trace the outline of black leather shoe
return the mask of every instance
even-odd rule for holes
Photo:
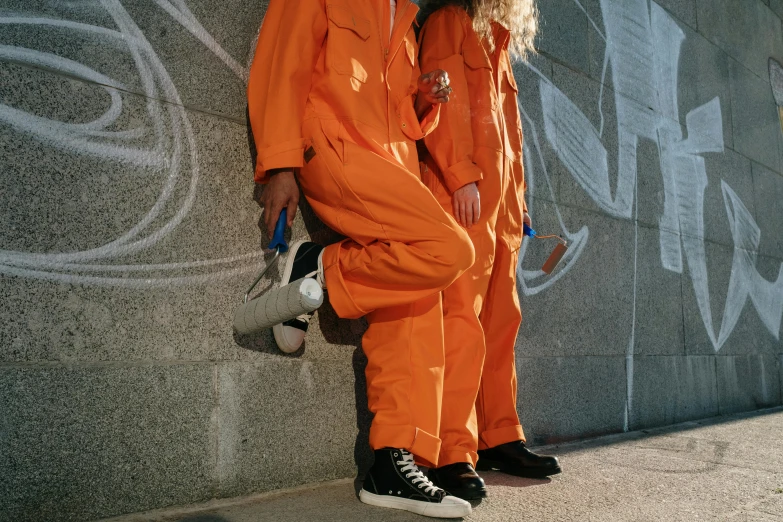
[[[465,500],[474,500],[486,497],[486,487],[484,481],[476,472],[470,463],[456,463],[437,468],[430,469],[429,476],[433,483],[439,487],[445,490],[452,495]]]
[[[562,472],[557,457],[539,455],[529,450],[522,441],[515,441],[484,450],[478,450],[479,459],[477,466],[477,470],[498,470],[516,476],[532,478],[542,478]]]

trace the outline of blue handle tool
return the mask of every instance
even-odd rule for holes
[[[284,238],[285,227],[287,222],[287,211],[284,207],[281,212],[275,227],[274,233],[268,248],[269,251],[274,251],[274,256],[268,261],[266,265],[258,275],[252,284],[247,290],[244,296],[244,302],[247,303],[250,294],[265,274],[277,261],[281,253],[285,253],[290,249]]]
[[[287,252],[289,248],[284,238],[285,227],[287,222],[287,209],[283,208],[281,212],[275,228],[274,233],[268,248],[270,250],[278,250],[280,254]]]
[[[536,236],[536,231],[530,228],[527,224],[528,223],[524,223],[523,226],[523,236],[527,236],[532,238]]]

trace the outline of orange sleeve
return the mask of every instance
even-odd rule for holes
[[[465,66],[462,50],[465,34],[463,15],[468,16],[462,11],[446,8],[433,13],[425,23],[420,36],[420,58],[422,68],[426,70],[443,69],[448,73],[453,91],[448,102],[441,109],[439,125],[425,138],[425,145],[441,171],[448,189],[452,192],[470,183],[481,180],[483,176],[481,170],[473,161],[473,140],[471,122],[470,94],[464,70]]]
[[[528,214],[528,209],[525,198],[527,190],[527,186],[525,174],[524,137],[523,125],[518,102],[514,106],[514,113],[517,127],[521,142],[520,143],[520,149],[521,153],[519,161],[519,176],[521,179],[519,184],[521,188],[521,194],[518,195],[521,202],[523,212]],[[513,67],[510,72],[513,76]],[[509,65],[510,63],[510,57],[509,59]]]
[[[522,176],[522,194],[521,198],[523,210],[524,214],[528,212],[528,208],[526,202],[525,196],[527,191],[527,186],[525,172],[524,155],[521,162],[522,172],[521,170]],[[521,121],[520,122],[520,135],[523,136]],[[521,148],[524,150],[524,147]]]
[[[268,181],[267,170],[289,167],[301,167],[303,162],[304,142],[301,129],[307,100],[311,86],[313,71],[325,39],[327,28],[327,20],[323,0],[270,0],[269,5],[259,36],[248,84],[248,111],[257,151],[255,182],[262,183]]]

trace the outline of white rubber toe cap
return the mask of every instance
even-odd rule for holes
[[[451,495],[447,495],[442,499],[441,504],[447,505],[451,505],[470,506],[470,503],[467,501]]]
[[[281,351],[287,353],[294,353],[300,348],[303,343],[306,332],[297,328],[286,326],[282,324],[278,324],[273,327],[273,332],[276,343]]]
[[[434,518],[460,518],[468,516],[472,513],[472,508],[470,503],[456,497],[450,496],[444,497],[439,503],[396,497],[392,495],[385,495],[373,494],[362,488],[360,492],[360,499],[363,503],[380,507],[403,510]]]
[[[428,504],[421,514],[425,516],[440,518],[460,518],[468,516],[472,513],[472,507],[470,503],[460,498],[448,495],[443,498],[439,504]]]

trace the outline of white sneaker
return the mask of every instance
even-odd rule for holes
[[[299,241],[292,246],[288,252],[281,283],[281,287],[305,277],[310,277],[314,279],[325,289],[322,258],[324,247],[311,242]],[[276,342],[280,350],[286,353],[294,353],[301,347],[314,312],[300,315],[296,318],[274,326],[273,333]]]

